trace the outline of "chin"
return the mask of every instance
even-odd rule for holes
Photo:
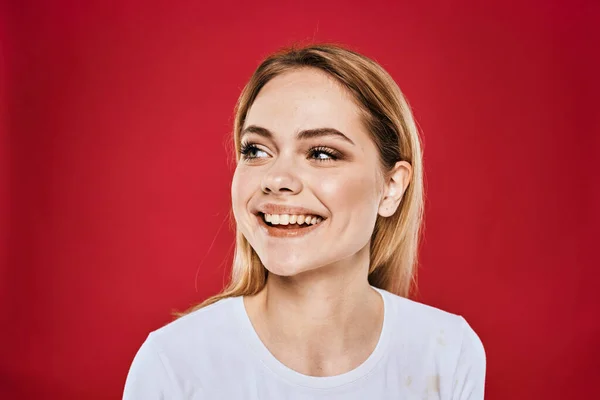
[[[266,268],[270,275],[275,275],[281,277],[292,277],[297,275],[298,271],[294,269],[286,268],[270,268],[266,267]]]
[[[310,270],[315,269],[314,264],[308,263],[309,260],[304,259],[300,259],[296,257],[283,257],[281,258],[277,257],[277,260],[271,260],[260,257],[263,264],[269,273],[279,276],[286,277],[291,277]]]
[[[270,274],[273,274],[279,276],[285,277],[289,277],[297,275],[310,269],[300,265],[282,263],[278,262],[279,263],[271,263],[263,264]]]

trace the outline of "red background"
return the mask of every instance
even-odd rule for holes
[[[281,1],[272,3],[177,1],[29,1],[1,3],[0,130],[0,286],[1,314],[0,398],[119,399],[131,359],[148,332],[171,320],[169,313],[200,301],[221,289],[230,261],[233,236],[227,225],[231,168],[227,147],[236,97],[260,60],[274,49],[299,41],[336,41],[378,60],[395,78],[411,102],[424,136],[427,192],[426,222],[420,273],[420,300],[465,316],[483,340],[488,355],[487,399],[590,399],[600,370],[598,301],[599,173],[598,54],[600,9],[596,1],[362,2]]]

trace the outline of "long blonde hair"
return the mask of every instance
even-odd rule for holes
[[[287,71],[302,68],[316,68],[326,73],[348,90],[361,110],[363,121],[379,151],[383,171],[389,171],[400,160],[409,162],[412,167],[412,179],[394,216],[384,218],[378,215],[370,245],[370,265],[368,279],[371,285],[408,298],[415,285],[416,270],[420,232],[423,215],[423,173],[421,144],[414,119],[408,104],[398,86],[387,72],[376,62],[351,50],[333,44],[317,44],[297,48],[293,47],[281,50],[267,57],[258,67],[241,93],[235,108],[234,137],[236,160],[239,160],[240,136],[247,113],[262,87],[273,78]],[[180,315],[184,315],[228,297],[256,294],[264,288],[267,278],[267,271],[254,250],[240,231],[236,229],[236,244],[230,281],[222,292],[189,309]]]

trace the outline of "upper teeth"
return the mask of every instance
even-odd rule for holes
[[[321,222],[322,218],[317,216],[307,215],[300,215],[278,214],[263,214],[266,222],[269,222],[273,225],[280,225],[297,224],[301,225],[303,224],[312,225]]]

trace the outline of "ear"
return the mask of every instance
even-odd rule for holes
[[[385,186],[382,199],[377,213],[383,217],[390,217],[395,213],[401,202],[405,191],[409,184],[412,177],[412,168],[411,164],[405,161],[400,161],[395,164],[393,169],[388,173],[388,177]]]

